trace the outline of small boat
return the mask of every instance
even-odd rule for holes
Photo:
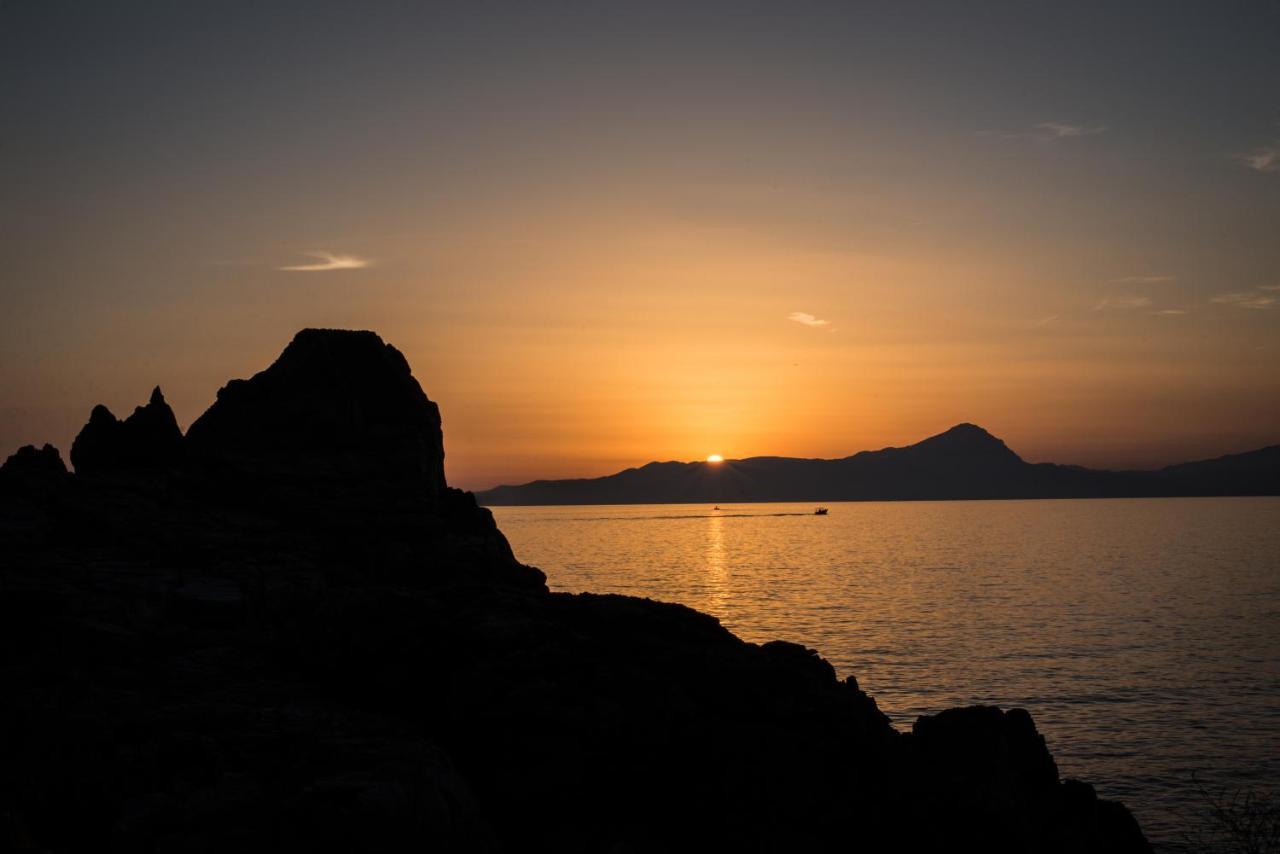
[[[814,511],[814,515],[823,516],[828,515],[828,508],[824,507],[817,507]]]
[[[718,505],[712,508],[715,511],[720,511],[721,509]]]

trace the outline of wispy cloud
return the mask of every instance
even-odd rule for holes
[[[1187,310],[1179,309],[1162,309],[1153,313],[1158,316],[1178,316],[1185,315],[1189,313]]]
[[[1091,127],[1054,122],[1044,122],[1036,125],[1037,129],[1041,130],[1053,138],[1069,138],[1100,134],[1109,129],[1103,125]]]
[[[1280,142],[1269,146],[1258,148],[1247,154],[1238,155],[1237,159],[1253,170],[1264,173],[1268,173],[1280,171]]]
[[[824,327],[829,326],[829,321],[824,319],[820,319],[810,313],[795,311],[787,315],[787,319],[794,322],[811,327]]]
[[[1018,139],[1048,141],[1087,136],[1101,134],[1108,130],[1107,126],[1101,125],[1092,127],[1058,122],[1043,122],[1036,125],[1030,130],[1012,132],[1008,131],[983,130],[976,133],[980,136],[994,137],[1013,140]]]
[[[1164,274],[1157,274],[1155,275],[1143,275],[1127,276],[1111,280],[1115,284],[1160,284],[1175,282],[1175,276]]]
[[[1259,286],[1256,290],[1273,292],[1276,291],[1280,291],[1280,285],[1268,285],[1264,286]]]
[[[1043,328],[1056,322],[1060,316],[1056,315],[1047,315],[1031,322],[1029,327],[1034,329]]]
[[[1256,310],[1268,309],[1280,302],[1280,297],[1269,296],[1257,291],[1251,292],[1237,292],[1218,295],[1211,298],[1210,302],[1220,304],[1230,305],[1238,308]]]
[[[1105,297],[1094,306],[1094,311],[1115,310],[1132,310],[1151,306],[1152,300],[1146,296],[1128,295]]]
[[[308,257],[318,259],[315,263],[280,266],[275,269],[282,271],[299,272],[318,272],[338,270],[348,270],[365,268],[371,265],[372,260],[352,255],[344,255],[322,250],[301,253]]]

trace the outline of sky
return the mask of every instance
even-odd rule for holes
[[[653,460],[770,455],[829,457],[917,441],[966,420],[986,427],[1027,459],[1109,467],[1149,467],[1280,444],[1280,4],[1260,3],[730,3],[116,2],[0,1],[0,457],[29,442],[68,448],[96,402],[124,417],[159,383],[184,428],[210,404],[222,383],[264,369],[301,327],[372,328],[405,353],[427,394],[442,406],[449,482],[470,489],[547,477],[600,475]]]

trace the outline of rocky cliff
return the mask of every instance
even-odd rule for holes
[[[72,452],[78,472],[68,475],[55,448],[22,449],[0,469],[0,732],[0,848],[81,851],[669,851],[673,850],[856,851],[1142,852],[1149,849],[1129,812],[1079,783],[1062,781],[1029,715],[1019,710],[955,709],[918,721],[911,733],[897,733],[853,678],[841,681],[815,652],[781,641],[758,646],[740,641],[710,617],[680,606],[619,596],[550,594],[538,570],[518,564],[487,510],[445,483],[439,415],[398,352],[371,333],[306,330],[263,373],[224,387],[212,408],[175,439],[161,394],[123,423],[97,408]]]

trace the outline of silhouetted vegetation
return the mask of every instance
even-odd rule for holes
[[[1202,812],[1197,818],[1197,826],[1184,837],[1193,850],[1207,854],[1272,854],[1280,851],[1280,797],[1276,793],[1251,789],[1223,789],[1211,790],[1193,776],[1193,781],[1203,802]]]

